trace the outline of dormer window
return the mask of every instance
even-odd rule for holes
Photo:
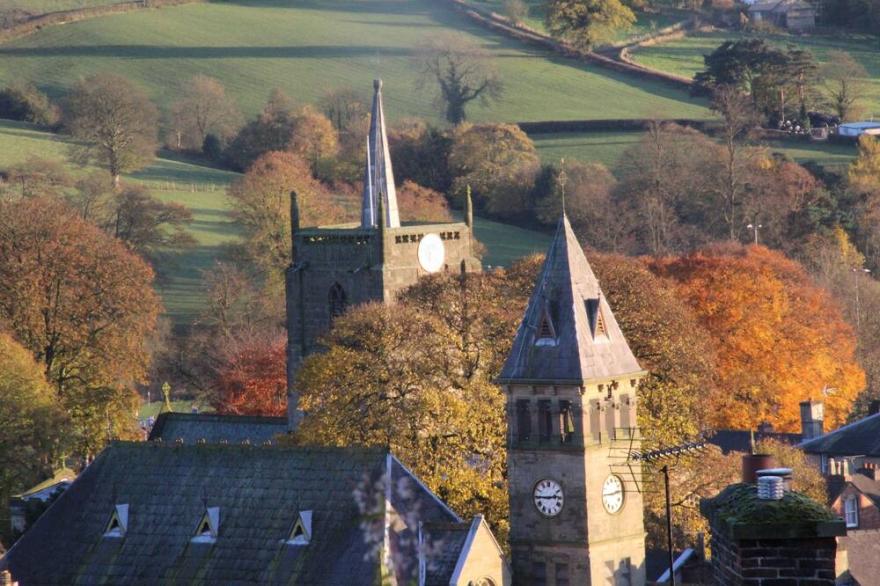
[[[593,299],[587,299],[585,303],[587,314],[592,335],[594,340],[607,340],[608,336],[607,328],[604,316],[601,308],[600,297]]]
[[[117,504],[105,529],[104,537],[114,537],[119,538],[124,537],[127,529],[128,521],[128,514],[129,504]]]
[[[194,543],[214,543],[218,535],[220,518],[220,507],[208,507],[197,527],[196,532],[191,541]]]
[[[312,534],[312,511],[309,510],[300,512],[293,526],[286,544],[293,545],[308,545]]]
[[[557,343],[557,336],[551,316],[546,304],[542,311],[537,330],[535,344],[538,346],[555,346]]]

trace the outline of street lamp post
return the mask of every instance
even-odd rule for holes
[[[751,223],[747,225],[747,228],[753,231],[754,235],[754,244],[758,246],[758,233],[759,229],[763,228],[763,224],[753,224]]]
[[[870,269],[864,268],[851,268],[851,270],[855,276],[855,293],[856,313],[857,331],[860,330],[860,302],[859,289],[860,273],[867,274],[871,272]]]

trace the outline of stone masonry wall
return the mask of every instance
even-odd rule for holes
[[[712,549],[712,563],[715,583],[721,586],[831,586],[835,584],[836,573],[835,569],[836,541],[834,537],[803,539],[747,539],[735,540],[728,537],[725,531],[713,526]]]

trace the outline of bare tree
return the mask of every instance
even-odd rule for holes
[[[228,97],[222,84],[216,79],[202,75],[198,75],[190,80],[182,98],[172,105],[173,143],[177,148],[201,149],[208,134],[212,134],[223,140],[231,138],[242,124],[242,114],[232,99]]]
[[[453,124],[459,124],[466,119],[466,105],[475,100],[480,100],[484,105],[501,97],[503,90],[503,84],[491,61],[488,53],[479,46],[460,34],[447,34],[432,37],[419,46],[417,53],[417,65],[421,73],[417,83],[420,88],[435,81],[438,86],[438,102],[445,108],[447,121]]]
[[[720,195],[723,202],[722,213],[729,232],[729,239],[735,240],[741,219],[736,216],[741,203],[741,198],[744,191],[748,152],[742,144],[748,134],[758,123],[759,117],[749,96],[730,86],[720,86],[715,89],[711,108],[722,117],[720,137],[725,153],[723,176],[719,186]]]
[[[143,91],[137,88],[123,77],[111,74],[97,74],[84,79],[75,85],[65,103],[64,124],[71,134],[82,141],[82,145],[74,149],[74,157],[82,162],[93,160],[105,167],[110,173],[114,187],[118,187],[121,173],[143,168],[153,160],[157,146],[158,111]]]
[[[865,68],[848,53],[843,51],[830,51],[828,60],[822,68],[820,73],[826,95],[829,100],[834,111],[842,120],[846,120],[855,115],[857,110],[857,102],[864,97],[866,89],[866,81],[868,74]]]

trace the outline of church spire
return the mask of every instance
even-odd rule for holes
[[[381,92],[382,80],[375,80],[370,129],[367,141],[367,152],[363,184],[362,215],[361,228],[372,228],[378,226],[378,217],[379,211],[378,198],[383,196],[384,226],[394,228],[400,226],[392,167],[385,123]]]
[[[563,214],[513,345],[498,382],[562,382],[578,384],[627,375],[642,375],[643,371],[631,351],[601,290],[598,282],[573,232],[567,217]]]

